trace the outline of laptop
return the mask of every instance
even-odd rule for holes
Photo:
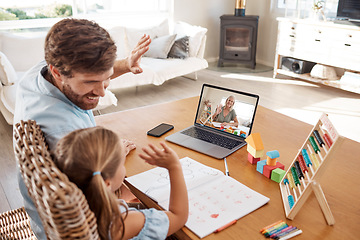
[[[196,112],[194,124],[187,128],[173,134],[164,138],[168,141],[182,146],[205,154],[218,159],[222,159],[246,145],[245,139],[251,132],[257,107],[258,106],[259,96],[254,94],[207,84],[203,84]],[[227,108],[223,114],[222,110],[225,106],[228,98],[234,103],[231,109]],[[229,123],[236,126],[228,126]],[[220,112],[217,116],[216,112]],[[215,110],[219,107],[218,111]]]

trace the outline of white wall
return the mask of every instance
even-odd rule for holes
[[[209,61],[217,61],[219,55],[220,33],[220,16],[226,14],[234,14],[235,0],[174,0],[174,20],[187,22],[191,24],[202,26],[208,28],[207,39],[207,43],[205,51],[205,58]],[[259,15],[259,23],[257,49],[257,63],[266,64],[264,65],[273,66],[274,61],[277,31],[277,24],[276,17],[280,16],[284,16],[284,13],[277,11],[277,12],[271,7],[275,0],[247,0],[246,5],[246,15]]]

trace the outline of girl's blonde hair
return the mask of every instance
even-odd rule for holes
[[[124,219],[119,209],[119,204],[115,196],[106,185],[104,180],[113,178],[121,160],[120,140],[116,134],[110,130],[100,127],[94,127],[92,128],[75,130],[67,135],[58,142],[55,152],[55,162],[59,169],[67,175],[69,179],[73,182],[82,190],[86,197],[90,208],[94,213],[97,219],[98,231],[101,239],[109,239],[109,232],[112,237],[116,236],[123,237],[124,233]],[[98,174],[93,175],[94,172],[102,172]]]

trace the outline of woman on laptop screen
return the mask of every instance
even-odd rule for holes
[[[220,104],[216,107],[216,110],[212,117],[214,122],[220,122],[222,127],[232,126],[236,127],[239,125],[236,113],[233,107],[235,103],[235,97],[231,95],[227,98],[225,102],[225,107]]]

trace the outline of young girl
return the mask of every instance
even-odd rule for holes
[[[151,144],[147,147],[142,149],[143,153],[138,155],[143,159],[150,164],[166,168],[169,172],[171,188],[170,195],[169,211],[160,211],[153,209],[136,210],[131,208],[128,208],[124,200],[120,200],[115,197],[114,192],[122,185],[126,171],[124,166],[125,160],[125,149],[122,142],[115,133],[110,130],[100,127],[81,129],[72,132],[67,135],[58,142],[55,152],[55,163],[69,178],[73,182],[82,190],[86,197],[90,207],[96,216],[99,236],[103,239],[164,239],[178,230],[186,223],[188,215],[188,200],[186,187],[182,170],[177,154],[164,143],[160,143],[163,149],[158,148]]]

